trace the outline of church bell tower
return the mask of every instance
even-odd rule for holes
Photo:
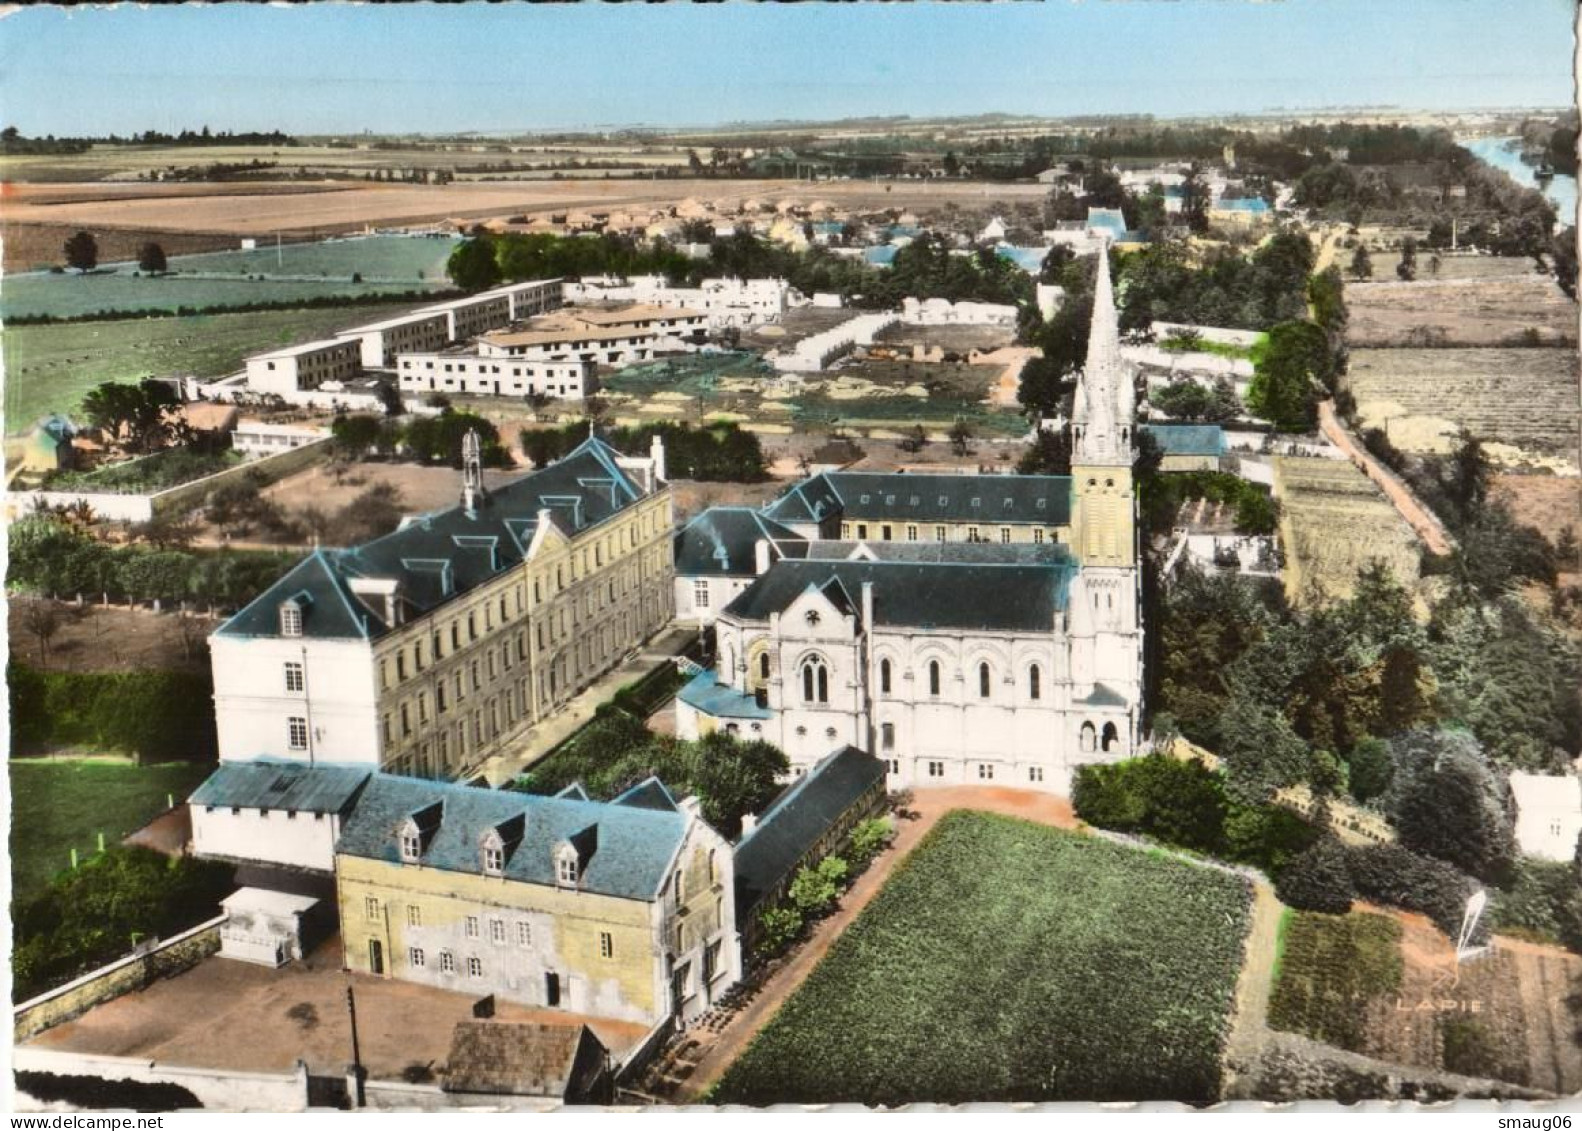
[[[1087,357],[1076,388],[1072,428],[1072,547],[1083,568],[1102,567],[1136,568],[1135,499],[1132,470],[1134,458],[1135,393],[1131,376],[1120,355],[1118,323],[1110,273],[1107,240],[1100,249]]]

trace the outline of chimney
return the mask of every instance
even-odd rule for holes
[[[768,572],[771,562],[770,543],[764,539],[759,539],[755,544],[755,576],[761,576]]]
[[[873,620],[873,582],[864,580],[861,587],[861,608],[864,631],[871,631]]]
[[[656,433],[651,440],[650,456],[653,466],[654,490],[657,490],[660,483],[668,480],[665,451],[662,438]]]
[[[756,814],[748,813],[741,816],[741,836],[745,837],[757,827],[758,818]]]

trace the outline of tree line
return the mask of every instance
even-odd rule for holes
[[[729,421],[695,428],[688,424],[666,422],[608,429],[603,437],[620,451],[636,454],[647,453],[654,437],[660,438],[665,446],[667,472],[670,478],[717,482],[762,482],[768,478],[767,463],[758,437]],[[573,424],[556,429],[523,429],[518,437],[523,451],[536,467],[543,467],[568,453],[587,439],[587,425]]]

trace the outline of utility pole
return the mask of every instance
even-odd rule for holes
[[[361,1064],[359,1039],[353,986],[347,985],[346,996],[349,1015],[352,1052],[352,1063],[349,1069],[349,1099],[353,1107],[360,1109],[365,1105],[365,1096],[363,1076],[363,1068]]]

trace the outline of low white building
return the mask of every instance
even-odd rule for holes
[[[690,309],[640,304],[607,309],[593,308],[562,309],[534,320],[522,328],[486,333],[479,338],[478,352],[481,357],[545,361],[577,361],[614,365],[647,360],[659,354],[690,351],[706,339],[707,315]]]
[[[1570,861],[1574,859],[1579,839],[1582,835],[1582,777],[1575,773],[1560,775],[1543,775],[1517,771],[1510,774],[1510,783],[1517,810],[1515,835],[1519,849],[1523,855],[1554,861]]]
[[[331,433],[327,429],[301,424],[280,424],[254,420],[241,420],[231,433],[233,449],[247,457],[261,457],[292,450],[328,438]]]
[[[262,761],[221,763],[188,800],[194,856],[253,864],[261,863],[326,876],[334,872],[334,850],[343,822],[369,778],[369,768],[289,762]]]
[[[254,887],[244,887],[220,902],[227,918],[220,928],[220,956],[259,965],[276,968],[301,958],[310,945],[313,933],[307,919],[320,904],[317,898]]]
[[[580,360],[550,361],[507,359],[463,351],[404,354],[397,361],[399,389],[403,393],[419,394],[433,392],[516,397],[536,395],[559,399],[582,399],[591,394],[595,387],[593,362]]]
[[[249,390],[256,393],[273,393],[282,395],[318,389],[326,384],[342,384],[361,375],[361,342],[354,339],[327,339],[309,342],[251,356],[246,359],[245,368]]]
[[[919,299],[909,296],[902,300],[901,320],[907,323],[926,326],[949,325],[981,325],[1014,326],[1019,312],[1013,305],[965,301],[953,302],[940,298]]]
[[[355,339],[359,344],[362,365],[366,368],[386,368],[394,365],[396,357],[401,353],[440,349],[450,340],[450,318],[444,311],[419,311],[341,331],[336,336],[341,339]]]
[[[766,358],[777,372],[818,372],[855,350],[858,345],[872,345],[878,334],[900,320],[900,315],[891,312],[860,314],[834,327],[803,339],[788,349],[769,353]]]
[[[565,303],[624,302],[683,307],[704,312],[709,330],[718,330],[730,327],[751,327],[778,321],[788,307],[789,286],[783,279],[710,279],[694,287],[671,287],[662,275],[627,277],[587,277],[562,284]]]

